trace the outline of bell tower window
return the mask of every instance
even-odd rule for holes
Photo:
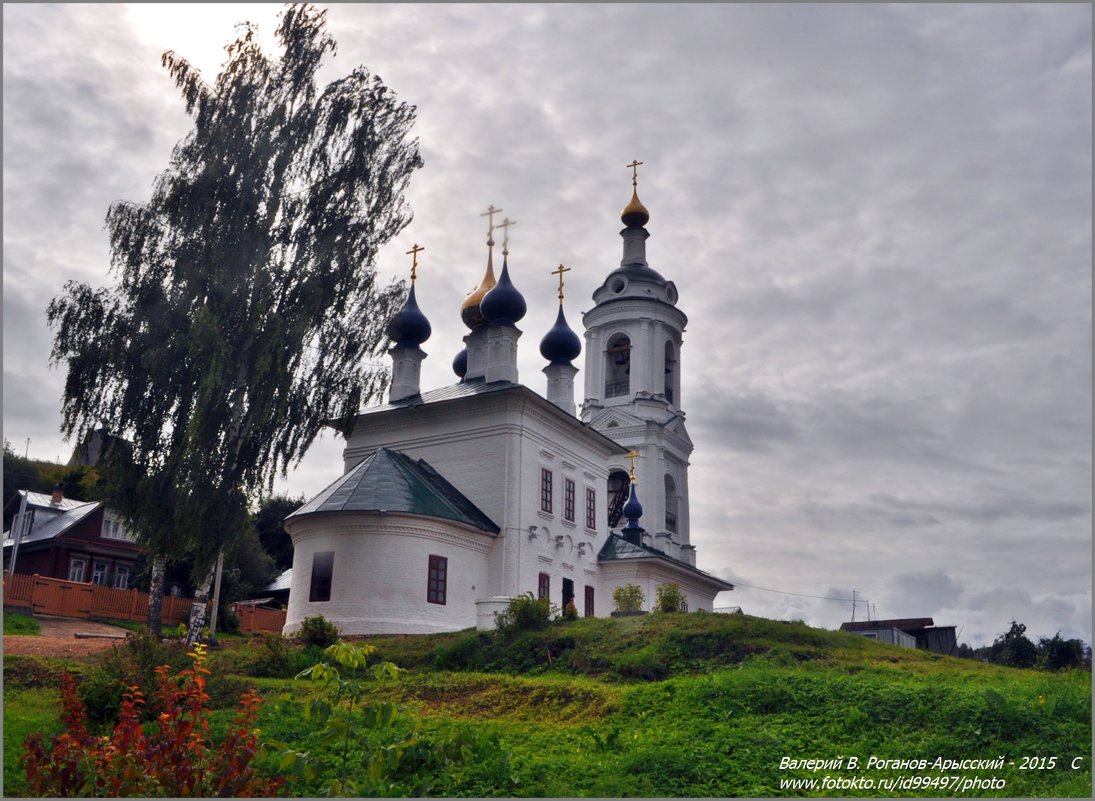
[[[676,533],[678,530],[678,497],[675,482],[671,475],[666,474],[664,479],[665,495],[665,524],[667,532]]]
[[[606,361],[605,378],[605,398],[624,396],[630,394],[630,357],[631,345],[630,340],[626,335],[620,334],[611,339],[605,352]]]
[[[667,402],[671,404],[675,403],[675,390],[677,374],[677,361],[675,357],[675,350],[672,342],[668,341],[665,343],[664,366],[664,392]]]
[[[611,473],[608,480],[608,520],[609,528],[616,528],[621,520],[623,507],[629,496],[630,482],[628,474],[622,470]]]

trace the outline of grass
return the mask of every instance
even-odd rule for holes
[[[5,683],[3,718],[3,793],[4,797],[16,797],[26,795],[27,789],[25,774],[18,761],[23,742],[32,732],[54,733],[59,727],[58,702],[59,696],[56,690],[43,688],[31,689],[11,689]]]
[[[5,611],[3,614],[3,633],[5,636],[10,635],[40,635],[40,626],[37,620],[27,614],[16,612],[9,612]]]
[[[1004,759],[1017,765],[959,772],[963,777],[1004,778],[1005,788],[965,794],[1020,797],[1090,797],[1091,675],[1085,672],[1051,673],[1010,669],[880,644],[841,633],[749,617],[690,614],[573,622],[507,638],[469,632],[441,635],[372,638],[383,658],[408,667],[400,681],[374,687],[369,700],[397,702],[402,712],[395,728],[374,734],[377,748],[415,730],[423,761],[396,787],[412,793],[412,779],[429,781],[433,796],[664,796],[887,795],[876,788],[837,791],[780,789],[781,779],[822,777],[808,770],[780,770],[781,759],[887,758],[902,759]],[[226,690],[256,684],[266,699],[259,722],[263,738],[283,740],[302,750],[324,754],[321,734],[304,707],[318,691],[306,682],[283,678],[235,679],[227,674],[281,658],[292,672],[304,654],[282,653],[270,642],[255,641],[212,654],[214,674],[233,681]],[[5,698],[5,772],[17,756],[6,724],[28,718],[47,729],[56,724],[55,693],[19,682]],[[835,770],[833,776],[885,779],[909,775],[937,775],[939,771]],[[31,678],[51,666],[7,659],[4,673]],[[1059,757],[1052,770],[1019,770],[1019,761],[1030,756]],[[213,712],[213,732],[222,731],[233,714],[227,707]],[[297,795],[314,795],[322,789],[320,782],[296,785]],[[904,789],[889,795],[930,797],[948,793]],[[464,754],[461,758],[425,759],[434,752]],[[1085,757],[1074,771],[1069,765],[1076,756]]]

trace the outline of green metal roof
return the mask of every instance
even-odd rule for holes
[[[499,527],[424,460],[415,460],[403,453],[385,448],[380,448],[335,482],[291,514],[289,518],[318,514],[352,512],[403,512],[456,521],[493,534],[501,532]]]
[[[719,585],[725,590],[733,590],[731,583],[712,575],[678,559],[673,558],[660,549],[655,548],[630,542],[618,534],[610,533],[605,543],[598,554],[598,561],[614,561],[631,559],[658,558],[669,562],[678,567],[695,574]]]

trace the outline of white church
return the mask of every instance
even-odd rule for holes
[[[296,631],[305,617],[323,615],[345,634],[422,633],[493,627],[494,616],[513,597],[529,592],[586,616],[609,616],[615,587],[639,584],[651,608],[658,586],[672,581],[684,592],[689,610],[711,610],[715,596],[733,585],[699,569],[690,536],[687,469],[693,445],[685,428],[679,365],[687,316],[677,307],[677,287],[646,263],[649,212],[639,200],[634,175],[632,199],[622,213],[623,259],[593,294],[594,307],[585,314],[584,400],[578,413],[573,387],[583,343],[569,327],[563,313],[563,265],[559,269],[559,309],[556,323],[539,342],[547,379],[546,399],[518,381],[517,350],[526,303],[510,278],[504,245],[502,272],[494,278],[492,206],[485,276],[460,307],[468,332],[453,365],[458,383],[422,392],[419,370],[432,327],[415,302],[414,278],[404,307],[390,322],[392,377],[389,402],[367,409],[345,424],[344,475],[285,519],[295,548],[285,633]]]

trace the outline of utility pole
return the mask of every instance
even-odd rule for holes
[[[854,588],[852,591],[852,622],[855,622],[856,608],[856,591]]]
[[[28,437],[25,441],[26,445],[25,452],[25,458],[29,458],[29,445],[31,441],[32,440]]]

